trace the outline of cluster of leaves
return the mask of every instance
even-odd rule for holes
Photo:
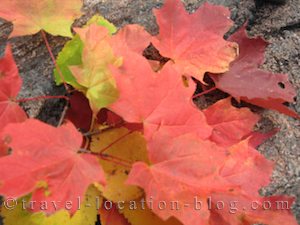
[[[35,1],[1,0],[0,16],[14,23],[14,30],[11,36],[30,35],[42,30],[54,35],[72,37],[58,56],[54,73],[57,84],[65,83],[73,87],[65,123],[57,128],[32,118],[27,118],[26,114],[18,104],[17,95],[23,85],[9,45],[0,61],[0,153],[0,194],[6,198],[16,198],[20,203],[13,212],[2,206],[2,213],[5,225],[20,224],[94,224],[99,213],[102,224],[132,224],[237,225],[259,223],[274,225],[285,224],[292,225],[297,223],[289,209],[276,210],[276,201],[287,201],[290,206],[295,199],[285,196],[261,197],[258,192],[260,188],[269,184],[274,164],[265,158],[255,148],[271,135],[254,132],[253,128],[260,117],[246,108],[235,108],[231,103],[231,98],[222,99],[204,110],[197,109],[191,100],[196,88],[196,79],[206,85],[203,80],[205,72],[209,75],[217,88],[229,94],[237,100],[241,100],[290,115],[299,118],[297,114],[282,104],[293,101],[295,91],[284,74],[273,74],[259,68],[264,59],[264,53],[267,43],[260,38],[248,38],[244,26],[226,41],[223,37],[232,25],[227,8],[204,3],[194,14],[188,14],[180,0],[166,0],[163,8],[153,10],[159,26],[159,34],[153,37],[138,25],[128,25],[117,31],[114,25],[99,16],[95,16],[82,28],[74,28],[75,36],[71,32],[71,25],[80,12],[81,0],[47,0]],[[151,42],[168,63],[148,60],[142,54]],[[147,199],[147,208],[130,210],[130,201]],[[105,200],[124,203],[124,207],[107,210],[101,205]],[[168,208],[161,210],[157,206],[162,202],[175,202],[179,204],[179,210]],[[25,200],[43,204],[24,211],[20,204]],[[69,202],[73,203],[72,209],[66,210],[63,203],[52,208],[53,202]],[[209,206],[208,199],[214,205],[221,200],[226,205],[222,210]],[[192,207],[195,197],[204,203],[200,211]],[[230,213],[228,208],[233,200],[238,202],[236,213]],[[250,209],[251,202],[257,202],[257,210]],[[265,200],[271,204],[267,211],[263,207]],[[81,203],[76,199],[85,196],[85,201]],[[155,206],[150,208],[149,202]]]

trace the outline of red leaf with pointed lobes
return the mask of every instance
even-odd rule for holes
[[[219,101],[213,105],[204,110],[204,113],[207,119],[208,124],[213,127],[213,131],[210,140],[211,140],[222,146],[227,147],[239,142],[243,139],[251,134],[254,126],[259,120],[259,116],[253,113],[247,108],[243,108],[239,109],[232,106],[231,102],[231,98],[227,98]]]
[[[203,113],[193,105],[190,99],[194,91],[194,87],[184,87],[181,78],[170,64],[165,65],[163,69],[157,73],[153,72],[152,68],[143,57],[136,54],[127,53],[124,57],[124,61],[122,67],[113,70],[114,75],[120,95],[118,100],[110,107],[111,110],[122,117],[126,121],[130,123],[143,123],[144,129],[144,134],[147,140],[151,139],[154,132],[163,131],[168,132],[170,136],[174,137],[186,133],[194,133],[203,138],[207,138],[211,133],[211,128],[207,123]]]
[[[147,201],[153,201],[153,205],[158,205],[160,201],[166,201],[169,203],[176,200],[180,206],[180,210],[159,210],[159,208],[153,208],[154,212],[164,220],[171,216],[175,216],[179,220],[186,225],[199,224],[209,224],[210,213],[208,204],[206,200],[214,193],[221,193],[228,195],[234,192],[242,196],[247,196],[250,205],[252,199],[257,199],[259,196],[258,190],[263,186],[268,184],[270,180],[270,176],[272,172],[273,164],[267,160],[248,144],[247,140],[235,145],[228,150],[209,141],[202,141],[198,138],[192,135],[185,135],[172,139],[165,136],[160,133],[153,137],[149,145],[150,150],[150,159],[154,165],[149,166],[140,162],[134,164],[129,176],[127,183],[133,185],[138,185],[144,189],[147,197]],[[195,196],[202,201],[202,206],[201,211],[195,209]],[[255,180],[255,182],[249,182],[249,180]]]
[[[78,154],[83,139],[81,135],[71,123],[69,123],[57,128],[51,126],[34,119],[29,119],[24,122],[17,124],[9,124],[3,131],[1,136],[5,138],[8,137],[12,141],[8,144],[12,149],[11,155],[0,158],[0,194],[6,197],[11,197],[18,198],[32,192],[32,200],[37,202],[46,201],[48,206],[52,206],[51,201],[60,202],[64,204],[57,204],[58,210],[63,208],[66,201],[70,201],[74,204],[70,212],[73,213],[78,209],[78,198],[83,197],[89,185],[96,183],[105,184],[105,175],[96,157],[89,154]],[[53,207],[49,207],[44,211],[51,214],[57,210]],[[32,210],[39,211],[38,205]]]
[[[209,212],[207,206],[203,205],[201,211],[195,210],[193,206],[194,197],[196,196],[204,202],[209,194],[214,191],[218,192],[227,190],[234,187],[224,179],[218,175],[219,171],[219,167],[226,158],[226,154],[225,150],[213,143],[208,141],[202,141],[198,138],[192,135],[186,135],[172,139],[159,134],[153,138],[151,147],[156,146],[150,150],[150,159],[154,164],[150,167],[144,163],[139,162],[134,164],[129,176],[127,184],[137,185],[144,189],[147,197],[147,202],[153,201],[153,212],[165,220],[173,216],[186,225],[197,225],[208,224],[209,216]],[[166,201],[168,206],[173,201],[177,201],[180,206],[180,210],[171,210],[169,206],[166,210],[160,210],[157,206],[160,201]],[[185,207],[186,204],[190,207]]]
[[[21,122],[25,120],[27,116],[23,109],[14,101],[18,94],[21,89],[22,81],[19,75],[17,67],[12,54],[11,46],[9,44],[6,48],[4,57],[0,59],[0,125],[1,123],[0,132],[7,124],[12,123]],[[0,139],[0,156],[7,154],[7,148]]]
[[[258,68],[264,63],[264,55],[267,44],[262,38],[249,38],[244,27],[243,27],[228,39],[238,43],[240,47],[240,54],[237,60],[232,63],[230,67],[230,71],[220,75],[211,75],[217,87],[223,91],[228,93],[238,100],[242,100],[262,107],[275,110],[293,117],[300,118],[297,114],[282,104],[285,102],[293,102],[296,93],[290,82],[288,80],[288,75],[284,74],[275,74]]]
[[[19,75],[18,70],[13,57],[10,45],[6,46],[5,56],[0,59],[0,123],[2,127],[3,127],[9,123],[16,122],[20,122],[24,121],[27,117],[24,111],[18,104],[12,101],[17,97],[22,85],[22,81]]]
[[[230,14],[229,10],[221,6],[215,6],[205,2],[196,12],[190,15],[185,9],[180,0],[166,0],[162,9],[154,10],[159,28],[159,34],[152,39],[152,43],[160,52],[160,54],[171,59],[174,63],[174,67],[178,70],[179,75],[188,75],[193,76],[202,81],[205,72],[221,73],[229,70],[229,63],[233,61],[237,55],[237,46],[234,42],[225,41],[223,37],[225,33],[229,30],[233,23],[230,19]]]

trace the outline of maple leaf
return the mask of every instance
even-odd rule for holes
[[[75,19],[76,18],[81,15],[80,11],[82,4],[82,0],[66,0],[62,1],[56,0],[28,0],[24,1],[14,0],[2,0],[1,2],[0,17],[12,22],[14,25],[13,33],[9,36],[11,37],[35,34],[41,30],[44,30],[49,33],[53,35],[57,35],[69,37],[72,37],[71,26]]]
[[[130,132],[127,128],[121,127],[104,132],[97,135],[93,136],[91,144],[91,151],[96,153],[100,153],[104,148],[106,154],[112,157],[117,157],[128,163],[130,167],[130,165],[137,161],[141,161],[146,163],[150,163],[149,162],[147,155],[146,143],[141,133],[139,132]],[[144,193],[138,187],[131,185],[126,185],[125,182],[127,179],[130,168],[125,167],[121,164],[113,163],[107,160],[101,159],[100,163],[103,168],[106,175],[107,184],[102,190],[102,195],[107,199],[116,203],[123,201],[127,201],[141,197]]]
[[[122,117],[126,121],[130,123],[142,123],[144,127],[144,134],[148,142],[154,132],[165,131],[174,136],[178,136],[181,134],[195,132],[200,138],[207,138],[211,133],[211,128],[207,123],[203,113],[193,105],[190,99],[194,91],[194,86],[184,87],[180,76],[173,76],[179,73],[174,70],[170,64],[165,65],[163,69],[157,73],[154,72],[145,58],[136,54],[127,53],[122,66],[118,69],[113,70],[113,74],[120,94],[118,100],[109,107],[114,112]]]
[[[2,137],[12,140],[8,145],[13,149],[11,155],[0,158],[0,179],[1,177],[0,195],[17,198],[32,192],[32,200],[39,202],[43,201],[48,202],[51,206],[51,201],[58,202],[72,201],[74,205],[70,212],[74,213],[78,207],[76,207],[78,197],[82,197],[90,184],[96,183],[105,184],[104,173],[95,156],[88,154],[78,154],[82,141],[82,136],[73,125],[69,123],[58,128],[56,128],[33,119],[29,119],[22,123],[16,124],[10,124],[2,131]],[[51,213],[55,211],[55,207],[50,207],[44,212]],[[56,207],[59,209],[64,206],[60,205]],[[33,211],[37,211],[40,209],[34,208]]]
[[[71,66],[82,65],[82,55],[84,44],[77,33],[73,38],[73,39],[67,42],[62,50],[58,55],[56,62],[58,67],[59,68],[65,82],[71,85],[78,90],[84,90],[84,87],[79,84],[78,83],[69,68]],[[115,33],[117,30],[115,26],[101,16],[95,15],[88,21],[86,27],[92,24],[95,24],[107,28],[111,34]],[[55,67],[54,73],[56,84],[59,85],[63,83],[62,78]]]
[[[240,54],[237,60],[232,63],[230,67],[230,71],[220,75],[211,75],[218,89],[228,93],[239,101],[242,100],[266,108],[273,109],[293,117],[300,118],[298,115],[287,107],[282,104],[285,102],[293,102],[296,93],[290,82],[288,80],[288,75],[284,74],[275,74],[258,68],[264,63],[264,55],[267,44],[267,42],[260,38],[249,38],[244,27],[243,27],[228,39],[238,43],[240,47]]]
[[[234,191],[251,199],[259,197],[258,189],[263,186],[269,183],[273,165],[248,144],[248,140],[243,141],[235,145],[228,149],[218,146],[214,143],[209,141],[203,141],[193,135],[185,135],[172,139],[167,138],[158,133],[151,141],[150,147],[156,146],[150,150],[150,158],[153,165],[149,166],[140,162],[134,164],[127,182],[141,187],[145,190],[147,197],[147,202],[153,202],[154,207],[153,210],[158,216],[165,220],[173,216],[186,225],[193,224],[209,224],[210,212],[209,208],[206,202],[209,196],[214,193],[231,193]],[[160,201],[172,202],[176,201],[179,206],[180,210],[173,210],[169,208],[165,210],[161,210],[157,207]],[[197,210],[193,207],[195,203],[195,197],[202,202],[201,211]],[[249,180],[253,180],[257,181],[249,184]]]
[[[102,205],[102,201],[103,199],[99,197],[99,192],[94,186],[90,186],[86,193],[84,198],[80,206],[80,210],[77,210],[75,214],[71,218],[69,213],[66,209],[56,212],[52,215],[48,216],[43,213],[44,212],[33,213],[23,208],[23,202],[28,203],[30,202],[30,197],[26,197],[18,200],[18,203],[13,211],[2,207],[1,212],[1,216],[3,217],[3,221],[5,225],[52,225],[56,224],[73,225],[93,225],[97,220],[97,208]],[[28,204],[28,209],[31,206]]]
[[[69,68],[79,84],[86,88],[87,88],[86,95],[89,100],[92,110],[94,114],[98,113],[99,109],[107,106],[113,102],[117,99],[118,95],[113,78],[108,67],[110,65],[119,65],[120,61],[114,54],[113,50],[111,47],[111,36],[107,28],[93,24],[85,28],[76,28],[75,31],[79,34],[80,38],[84,44],[83,54],[82,55],[82,65],[78,66],[72,66]]]
[[[222,38],[229,29],[233,23],[230,19],[230,14],[229,10],[221,6],[215,6],[205,2],[196,12],[190,15],[185,9],[180,0],[166,0],[162,9],[154,10],[159,28],[159,34],[152,39],[152,43],[160,52],[160,54],[171,59],[174,63],[174,67],[178,70],[180,75],[188,75],[193,76],[202,81],[205,72],[210,72],[219,73],[228,71],[229,67],[229,63],[233,61],[237,55],[237,45],[232,42],[226,41]]]
[[[25,120],[27,116],[24,111],[17,103],[13,101],[17,96],[21,89],[22,81],[19,75],[17,67],[13,57],[10,44],[6,48],[4,57],[0,59],[0,122],[2,127],[5,127],[9,123],[17,122],[21,122]]]
[[[14,60],[10,44],[6,48],[4,57],[0,59],[0,123],[1,125],[0,132],[7,124],[12,123],[20,122],[24,121],[27,117],[26,113],[24,111],[14,100],[17,96],[21,89],[22,81],[19,75],[17,66]],[[0,139],[0,155],[7,155],[7,148]]]
[[[208,224],[209,214],[208,208],[203,207],[201,212],[195,210],[191,207],[184,207],[184,205],[190,205],[196,195],[200,199],[205,199],[208,194],[213,191],[225,191],[233,187],[218,175],[218,167],[225,160],[226,152],[211,142],[200,141],[200,139],[191,135],[169,139],[166,138],[161,135],[157,135],[157,137],[152,139],[156,141],[156,148],[152,148],[150,158],[153,163],[150,167],[143,163],[139,162],[134,164],[129,176],[127,183],[137,185],[141,187],[145,190],[147,197],[147,202],[152,201],[154,206],[152,211],[164,220],[174,216],[185,225],[194,224]],[[168,203],[175,201],[179,204],[181,210],[172,210],[168,208],[164,210],[159,210],[158,205],[158,201],[164,201]]]
[[[207,123],[213,127],[213,131],[210,139],[220,145],[227,147],[234,144],[240,142],[244,138],[251,134],[254,126],[259,120],[259,116],[253,113],[247,108],[243,108],[239,109],[232,106],[231,102],[231,98],[227,98],[222,100],[221,100],[204,110],[204,113],[207,119]]]

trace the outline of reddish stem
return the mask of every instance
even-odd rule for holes
[[[57,64],[55,57],[53,53],[50,45],[47,38],[46,33],[42,30],[41,29],[41,33],[45,43],[48,51],[53,63],[54,64],[57,71],[60,77],[63,82],[65,88],[68,93],[70,93],[69,87],[68,86],[66,82],[60,69]]]
[[[114,156],[106,155],[100,154],[102,155],[97,155],[99,156],[104,160],[114,163],[118,165],[120,165],[126,167],[131,168],[131,165],[132,163],[128,161],[124,160]]]
[[[210,89],[209,89],[197,94],[192,97],[193,99],[204,95],[209,93],[217,89],[218,88],[214,87]]]
[[[102,154],[108,149],[115,144],[120,141],[127,136],[133,132],[134,131],[129,131],[129,132],[124,135],[123,135],[111,143],[107,146],[101,150],[99,154],[101,155]]]
[[[128,160],[123,159],[119,157],[110,155],[108,154],[101,154],[101,157],[111,158],[116,160],[124,162],[130,165],[132,164],[132,162]]]
[[[118,157],[106,154],[102,154],[89,151],[91,150],[83,149],[79,149],[81,150],[77,153],[86,154],[91,154],[101,158],[103,160],[104,160],[115,163],[115,164],[122,165],[122,166],[131,168],[132,162],[131,162],[127,160],[122,159]]]
[[[84,135],[82,136],[89,137],[103,133],[116,128],[116,127],[124,124],[124,121],[123,120],[106,128],[98,130],[90,131],[82,134]]]
[[[20,102],[36,101],[46,99],[64,99],[68,101],[69,101],[69,98],[65,96],[40,96],[36,97],[28,98],[20,99],[16,99],[15,102],[22,103]]]

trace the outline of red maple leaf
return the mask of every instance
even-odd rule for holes
[[[207,119],[208,124],[213,127],[213,131],[210,139],[220,145],[225,147],[230,146],[241,141],[244,138],[251,134],[254,126],[259,120],[259,116],[251,112],[249,109],[245,108],[239,109],[232,106],[230,97],[219,101],[213,105],[204,110],[204,113]]]
[[[110,108],[111,110],[122,117],[126,122],[135,123],[142,123],[144,127],[144,134],[147,140],[150,140],[154,132],[163,131],[167,132],[172,136],[178,136],[185,133],[194,133],[203,138],[207,138],[211,133],[211,128],[207,123],[203,113],[192,104],[191,97],[194,91],[194,86],[184,87],[181,76],[174,70],[170,64],[165,65],[163,69],[157,73],[154,72],[145,58],[135,53],[126,53],[122,67],[113,70],[114,77],[116,81],[119,92],[119,98]]]
[[[200,212],[195,210],[192,206],[193,200],[196,195],[199,200],[207,201],[204,199],[213,191],[225,191],[233,187],[224,179],[218,176],[218,168],[226,158],[226,153],[224,149],[209,141],[202,141],[198,138],[190,134],[172,139],[160,134],[152,138],[150,157],[153,164],[150,167],[144,163],[140,162],[134,164],[127,181],[128,184],[137,185],[144,189],[148,202],[152,201],[154,206],[152,211],[166,221],[170,216],[174,216],[184,224],[187,225],[193,224],[198,225],[208,224],[209,215],[208,208],[204,206]],[[172,210],[169,208],[160,211],[157,207],[159,201],[165,201],[168,205],[173,201],[178,201],[180,206],[180,210]],[[191,205],[186,208],[185,205]]]
[[[237,55],[237,46],[234,42],[225,41],[223,37],[233,23],[230,19],[230,13],[227,8],[220,6],[215,6],[205,2],[194,14],[188,14],[180,0],[166,0],[162,9],[154,10],[159,28],[159,34],[151,40],[155,47],[159,50],[161,55],[170,58],[180,75],[193,75],[201,81],[205,72],[221,73],[229,70],[229,63],[233,61]]]
[[[238,100],[242,100],[266,108],[273,109],[290,116],[300,118],[299,115],[282,104],[285,102],[293,102],[296,93],[292,85],[288,80],[288,75],[284,74],[275,74],[258,68],[264,63],[264,55],[267,44],[267,42],[260,38],[254,38],[250,39],[247,35],[244,26],[241,29],[229,38],[230,41],[234,41],[238,43],[240,48],[240,53],[238,59],[231,64],[230,71],[220,75],[211,75],[216,85],[216,87],[229,94]]]
[[[27,116],[23,109],[14,101],[18,94],[20,90],[22,85],[22,81],[19,75],[17,67],[13,57],[10,44],[6,48],[4,57],[0,59],[0,122],[1,126],[0,131],[9,123],[21,122],[25,120]],[[0,155],[5,155],[7,152],[7,150],[3,143],[2,144],[0,140]]]
[[[228,149],[218,146],[214,143],[209,141],[203,141],[192,135],[185,135],[173,139],[167,138],[160,134],[153,137],[150,159],[154,163],[150,166],[140,162],[134,164],[129,176],[128,184],[137,185],[141,187],[145,190],[147,196],[147,200],[157,206],[160,201],[165,201],[169,204],[173,201],[177,202],[180,206],[180,210],[173,210],[169,208],[161,210],[157,207],[152,210],[164,220],[170,217],[174,216],[186,225],[194,224],[198,225],[209,224],[210,214],[209,206],[206,200],[215,193],[221,193],[225,195],[235,192],[239,195],[245,196],[250,200],[259,198],[258,190],[260,187],[268,184],[273,165],[254,149],[249,145],[247,140],[241,142]],[[202,202],[202,206],[201,211],[194,209],[195,197]],[[254,179],[256,182],[248,182]]]
[[[89,154],[78,154],[82,141],[82,136],[71,123],[69,123],[57,128],[51,126],[34,119],[29,119],[24,122],[16,124],[9,124],[3,131],[1,136],[7,140],[12,140],[8,144],[12,149],[12,154],[4,157],[0,158],[0,194],[6,197],[18,198],[32,192],[32,201],[41,202],[47,202],[48,207],[44,212],[51,213],[58,209],[63,209],[65,201],[70,201],[74,204],[70,212],[73,213],[80,207],[78,199],[83,197],[89,185],[97,182],[105,185],[105,175],[96,157]],[[39,205],[31,210],[36,211],[40,210]],[[53,206],[52,202],[57,203],[57,209]]]

